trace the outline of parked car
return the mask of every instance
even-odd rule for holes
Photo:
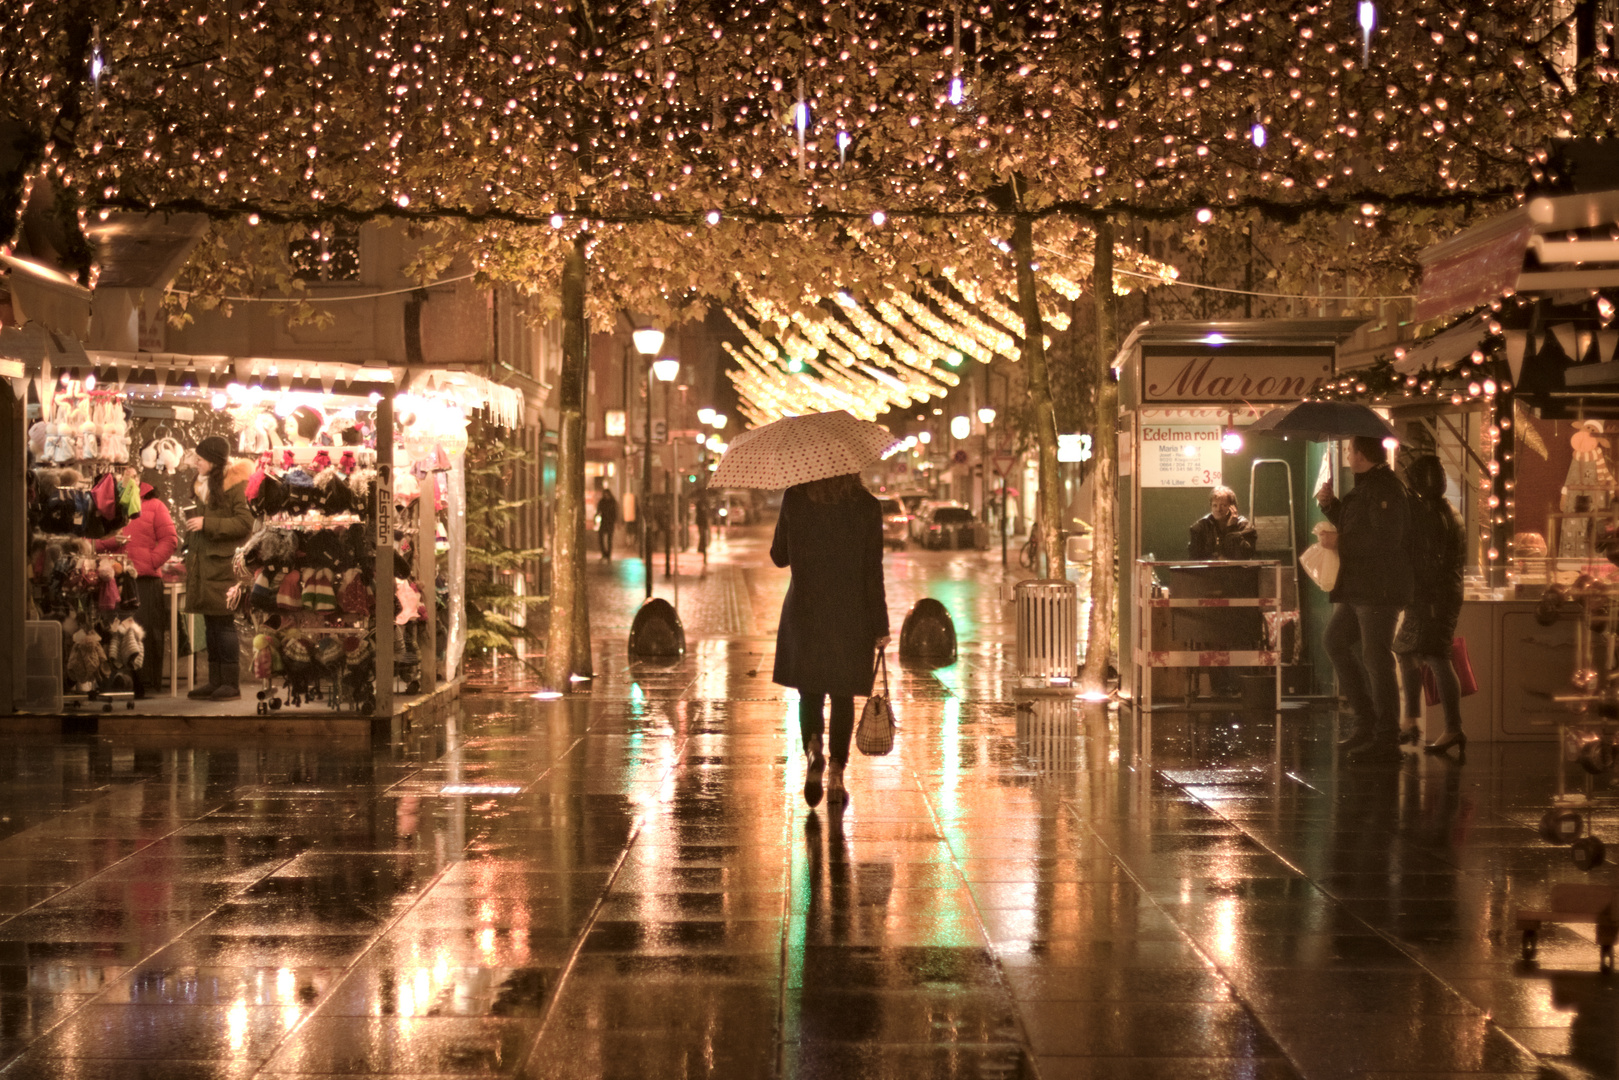
[[[922,525],[920,531],[922,545],[931,550],[952,549],[985,549],[988,545],[988,528],[975,517],[970,509],[958,503],[931,501],[924,504]]]
[[[883,519],[883,534],[885,546],[898,550],[905,550],[909,539],[909,530],[911,515],[899,499],[887,497],[878,497]]]

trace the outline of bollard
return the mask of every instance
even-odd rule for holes
[[[933,668],[947,666],[957,660],[957,639],[952,619],[947,608],[937,599],[926,597],[917,601],[903,623],[899,643],[899,654],[901,661],[917,661]]]
[[[1018,675],[1026,677],[1055,678],[1074,678],[1077,668],[1077,639],[1078,617],[1077,591],[1074,584],[1066,580],[1026,579],[1015,585],[1017,638],[1016,642]]]
[[[686,652],[683,625],[673,606],[663,598],[649,598],[639,608],[632,623],[627,649],[632,659],[677,659]]]

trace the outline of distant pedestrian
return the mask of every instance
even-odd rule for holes
[[[711,522],[711,513],[706,488],[699,488],[694,495],[693,506],[697,525],[698,541],[698,551],[702,555],[704,564],[707,565],[707,555]]]
[[[831,697],[830,770],[825,777],[829,807],[840,808],[848,801],[844,780],[854,722],[854,696],[870,696],[874,682],[876,649],[885,648],[890,639],[882,566],[883,546],[881,505],[864,487],[857,474],[846,474],[790,487],[785,492],[771,550],[772,562],[793,572],[779,623],[773,682],[800,690],[800,730],[808,761],[804,799],[812,807],[820,803],[826,760],[823,744],[825,700]]]
[[[598,531],[598,539],[603,561],[611,561],[614,533],[619,514],[618,502],[609,489],[602,488],[597,505]]]
[[[1455,746],[1465,755],[1466,738],[1461,729],[1459,680],[1452,659],[1453,639],[1463,600],[1463,573],[1466,557],[1466,536],[1458,516],[1445,497],[1446,477],[1439,458],[1429,455],[1414,460],[1406,471],[1411,493],[1411,550],[1414,573],[1414,598],[1406,611],[1393,647],[1399,661],[1406,706],[1405,716],[1412,725],[1402,734],[1401,741],[1419,745],[1423,734],[1418,724],[1423,667],[1433,674],[1445,719],[1445,734],[1424,750],[1439,755]]]
[[[1338,530],[1339,575],[1330,596],[1336,606],[1325,635],[1325,644],[1341,688],[1355,714],[1355,728],[1339,745],[1355,761],[1365,763],[1399,763],[1399,735],[1400,702],[1393,642],[1399,614],[1413,600],[1413,571],[1409,551],[1409,512],[1407,490],[1389,466],[1387,449],[1378,438],[1360,436],[1350,440],[1349,461],[1356,478],[1354,487],[1341,501],[1326,483],[1316,493],[1318,504]]]

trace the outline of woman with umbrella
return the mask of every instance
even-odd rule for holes
[[[822,776],[828,748],[831,762],[825,778],[829,805],[840,807],[848,800],[844,780],[854,722],[854,696],[872,693],[875,650],[885,648],[890,639],[882,565],[883,550],[881,505],[864,487],[857,474],[844,474],[791,487],[786,491],[770,554],[776,566],[791,568],[792,578],[779,623],[773,682],[800,689],[799,727],[808,761],[804,795],[809,806],[818,805],[822,794]],[[830,747],[823,746],[825,699],[831,700]]]
[[[714,485],[786,489],[771,549],[773,563],[791,570],[791,581],[782,609],[772,681],[800,690],[800,734],[808,760],[804,796],[811,808],[819,804],[824,790],[830,806],[840,809],[848,800],[844,780],[854,722],[854,697],[872,694],[876,653],[890,642],[883,572],[883,528],[880,504],[863,486],[857,471],[877,458],[896,441],[885,429],[840,411],[787,418],[746,433],[734,441],[713,478]],[[825,711],[828,698],[831,702],[829,741]]]

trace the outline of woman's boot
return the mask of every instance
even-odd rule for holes
[[[211,700],[220,701],[235,700],[241,697],[239,686],[239,663],[227,663],[221,664],[221,676],[219,685],[215,688],[210,696]]]
[[[849,798],[844,783],[845,764],[833,760],[830,765],[827,777],[827,796],[829,808],[840,809],[847,805]]]
[[[220,686],[222,677],[219,664],[210,658],[208,662],[209,675],[208,680],[204,685],[193,687],[186,696],[191,699],[209,699]]]
[[[808,758],[804,794],[807,805],[813,808],[820,803],[823,793],[823,774],[826,763],[823,750],[823,737],[817,734],[806,742],[805,747]]]

